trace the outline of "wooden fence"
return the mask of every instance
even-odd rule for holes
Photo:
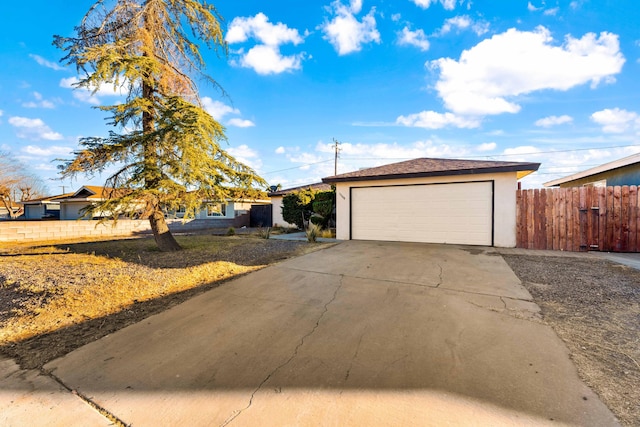
[[[640,252],[640,201],[637,186],[614,187],[586,187],[521,190],[517,190],[517,248],[577,251],[594,250],[616,252]]]

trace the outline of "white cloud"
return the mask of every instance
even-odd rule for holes
[[[435,34],[441,36],[455,30],[460,31],[470,29],[475,32],[479,36],[484,34],[489,31],[489,23],[484,21],[474,22],[468,15],[462,15],[447,19],[443,25]]]
[[[491,142],[487,143],[483,143],[476,147],[476,150],[481,152],[492,151],[496,149],[497,148],[497,144],[494,142]]]
[[[440,73],[436,88],[446,107],[457,114],[480,115],[508,113],[517,113],[521,107],[514,101],[514,97],[545,89],[564,90],[590,82],[593,88],[603,80],[608,82],[620,71],[625,60],[619,49],[618,35],[604,32],[598,36],[591,32],[578,39],[566,35],[563,46],[554,46],[550,33],[545,27],[538,27],[535,31],[524,32],[513,29],[485,40],[468,50],[463,51],[459,60],[444,58],[428,62],[428,66]]]
[[[281,54],[278,47],[269,45],[258,45],[251,48],[247,53],[243,55],[240,61],[241,66],[247,68],[251,68],[259,74],[263,75],[278,74],[289,71],[298,70],[302,68],[301,64],[304,57],[304,53],[295,55],[286,56]]]
[[[468,150],[464,147],[451,145],[431,140],[424,141],[416,141],[410,144],[402,144],[394,143],[390,144],[382,143],[373,144],[355,143],[350,143],[346,142],[341,144],[341,156],[339,162],[343,167],[350,165],[352,170],[362,167],[367,167],[380,165],[389,163],[393,160],[399,161],[405,159],[410,159],[424,157],[461,157],[468,154]],[[333,153],[333,143],[318,143],[315,151],[325,154],[329,154]],[[363,157],[371,160],[362,160]]]
[[[3,110],[0,110],[0,117],[2,117],[4,113]]]
[[[263,44],[271,46],[279,46],[283,44],[292,43],[296,46],[304,41],[297,29],[288,28],[285,24],[281,23],[274,24],[270,22],[268,17],[264,13],[259,13],[252,17],[238,17],[234,18],[230,25],[224,40],[231,44],[238,43],[247,41],[249,38],[253,38]]]
[[[559,7],[555,7],[555,8],[548,9],[543,12],[544,15],[549,16],[556,16],[559,11]]]
[[[83,87],[78,87],[79,79],[76,77],[62,78],[60,82],[60,87],[71,89],[73,89],[73,96],[80,101],[95,105],[100,105],[102,102],[100,97],[111,96],[121,97],[126,95],[128,91],[127,87],[128,83],[127,81],[121,82],[120,87],[116,86],[112,83],[103,83],[95,90]]]
[[[240,110],[217,100],[214,100],[209,97],[202,97],[202,103],[204,108],[215,120],[222,121],[228,115],[239,115],[241,114]],[[227,125],[244,128],[247,127],[252,127],[256,125],[251,121],[235,117],[228,120]]]
[[[237,147],[232,147],[227,150],[235,159],[256,170],[259,170],[262,166],[262,162],[257,151],[244,144]]]
[[[398,33],[398,43],[401,45],[408,45],[418,47],[422,51],[427,51],[430,45],[424,32],[421,28],[415,31],[411,31],[406,25],[402,31]]]
[[[54,102],[44,99],[41,94],[37,92],[33,92],[34,101],[30,101],[22,103],[22,106],[26,108],[42,108],[51,109],[55,108]]]
[[[394,22],[399,22],[401,18],[402,17],[400,13],[396,13],[391,15],[391,20]]]
[[[30,57],[36,61],[39,65],[55,70],[59,71],[60,70],[64,70],[65,68],[54,62],[46,60],[46,59],[38,55],[32,54],[28,55]]]
[[[363,17],[360,22],[354,15],[360,13],[361,3],[358,4],[360,8],[354,8],[354,1],[349,7],[344,5],[339,0],[332,2],[332,10],[335,16],[331,21],[327,21],[319,27],[324,33],[324,38],[330,42],[335,48],[339,55],[344,55],[355,52],[360,51],[364,44],[373,42],[380,43],[380,34],[376,28],[375,11],[373,7],[368,14]]]
[[[252,121],[244,119],[237,118],[233,118],[229,120],[227,124],[230,126],[240,127],[241,128],[254,127],[255,125]]]
[[[561,116],[550,116],[540,119],[535,122],[535,125],[539,127],[544,127],[546,128],[558,125],[567,124],[573,122],[573,118],[568,115],[563,115]]]
[[[41,147],[29,145],[22,149],[22,151],[30,155],[39,156],[43,156],[47,157],[52,156],[65,156],[70,155],[73,151],[73,149],[69,147],[59,146],[53,146]]]
[[[284,154],[286,152],[285,147],[281,146],[279,147],[275,150],[276,155],[277,154]]]
[[[605,109],[594,113],[590,116],[591,120],[603,126],[602,131],[608,133],[622,133],[628,130],[629,128],[636,129],[640,129],[640,117],[637,113],[617,108],[612,109]]]
[[[447,10],[451,10],[455,9],[456,5],[456,0],[410,0],[419,7],[423,9],[427,9],[433,4],[440,3],[443,7],[443,8]],[[464,1],[460,1],[461,5]]]
[[[402,125],[412,127],[418,127],[430,129],[439,129],[451,126],[461,128],[477,128],[480,124],[479,120],[474,117],[464,117],[448,112],[444,113],[440,113],[432,111],[422,111],[422,112],[405,116],[400,116],[396,119],[396,123]]]
[[[302,60],[306,57],[304,52],[298,54],[286,56],[281,53],[280,46],[289,43],[296,45],[303,43],[304,39],[296,29],[290,28],[282,23],[272,24],[268,17],[261,12],[252,17],[237,17],[232,21],[224,39],[230,44],[243,43],[252,38],[259,43],[247,51],[239,50],[240,60],[231,62],[246,68],[251,68],[261,75],[275,74],[300,69]]]
[[[15,116],[9,118],[8,123],[15,127],[19,138],[38,140],[42,139],[47,140],[59,140],[64,139],[62,135],[53,131],[39,118],[33,119]]]
[[[218,120],[222,120],[225,115],[230,114],[240,114],[239,110],[209,97],[202,97],[202,103],[204,108],[214,119]]]
[[[534,6],[531,2],[528,2],[527,9],[531,12],[538,11],[544,9],[544,7],[538,7]]]

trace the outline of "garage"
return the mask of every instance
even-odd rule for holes
[[[336,186],[336,237],[341,240],[369,240],[456,244],[507,247],[516,247],[516,195],[518,188],[518,180],[539,169],[540,163],[448,159],[420,158],[401,162],[364,169],[324,178],[322,182]]]
[[[366,187],[351,188],[351,207],[352,223],[351,238],[355,240],[373,240],[415,242],[465,244],[493,246],[493,182],[479,182]]]

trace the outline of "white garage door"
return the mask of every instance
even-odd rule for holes
[[[481,245],[491,246],[493,243],[493,182],[471,182],[463,183],[351,188],[351,238],[357,240],[374,240]]]

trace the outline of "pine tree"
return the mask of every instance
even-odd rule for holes
[[[81,148],[74,153],[74,158],[64,162],[60,167],[63,177],[84,173],[93,174],[115,165],[118,169],[106,181],[105,186],[114,189],[107,201],[89,208],[88,215],[93,211],[110,212],[115,220],[119,215],[136,213],[149,220],[158,247],[163,251],[179,250],[180,246],[172,236],[165,221],[163,209],[176,209],[180,206],[186,206],[187,216],[191,218],[204,200],[221,201],[231,197],[255,197],[258,186],[266,187],[266,183],[250,168],[236,160],[220,146],[226,139],[224,127],[205,111],[200,100],[194,78],[200,75],[218,88],[216,81],[203,72],[205,64],[196,41],[226,56],[227,49],[221,24],[222,19],[212,5],[196,0],[98,0],[89,10],[75,31],[75,37],[54,36],[54,44],[66,52],[63,62],[76,65],[80,75],[76,87],[97,91],[101,85],[110,84],[126,93],[126,100],[120,104],[96,107],[110,115],[110,124],[120,132],[110,131],[108,137],[88,137],[80,140]]]

